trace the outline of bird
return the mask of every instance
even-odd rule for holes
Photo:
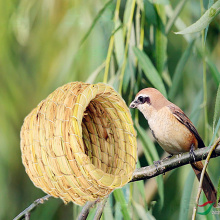
[[[134,99],[131,103],[129,107],[132,108],[137,108],[144,116],[148,122],[148,124],[153,136],[160,146],[171,156],[180,154],[185,152],[189,152],[194,158],[194,150],[205,147],[204,143],[198,132],[193,124],[183,111],[176,105],[171,102],[164,97],[157,89],[148,87],[138,92]],[[215,188],[207,172],[205,173],[203,181],[202,188],[208,201],[214,202],[214,207],[216,207],[216,203],[217,193]],[[202,171],[203,167],[203,163],[201,161],[197,162],[193,161],[191,165],[199,181]]]

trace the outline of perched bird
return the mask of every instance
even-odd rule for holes
[[[204,143],[193,124],[190,120],[180,108],[166,99],[159,91],[153,88],[146,88],[138,92],[134,100],[130,103],[130,108],[135,108],[139,109],[147,120],[153,136],[162,148],[167,152],[172,155],[181,154],[179,153],[190,152],[193,156],[193,151],[198,148],[202,148],[205,147]],[[214,202],[216,207],[216,190],[206,171],[204,178],[202,186],[204,192],[208,200]],[[198,179],[200,179],[202,168],[203,170],[203,165],[201,161],[197,162],[191,163],[191,165]]]

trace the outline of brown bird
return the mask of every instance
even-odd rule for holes
[[[159,91],[153,88],[146,88],[138,92],[134,100],[130,105],[130,108],[135,108],[139,109],[147,120],[153,136],[162,148],[167,152],[172,155],[181,154],[179,153],[189,152],[193,155],[195,149],[205,147],[204,143],[193,124],[190,120],[180,108],[166,99]],[[214,202],[216,207],[216,190],[206,171],[204,178],[202,186],[204,192],[208,200]],[[191,165],[199,181],[203,167],[202,161],[191,163]]]

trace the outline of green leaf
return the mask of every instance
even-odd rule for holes
[[[132,0],[130,0],[126,1],[126,3],[125,8],[123,21],[124,25],[128,25],[127,24],[129,21],[131,10],[132,4]]]
[[[215,204],[218,204],[218,201],[220,197],[220,179],[219,179],[217,193],[217,203]]]
[[[89,214],[87,218],[85,219],[88,220],[93,220],[96,212],[96,208],[91,208],[89,212]]]
[[[140,180],[142,181],[136,181],[135,183],[138,187],[138,189],[144,201],[144,203],[147,207],[147,205],[145,201],[145,193],[144,180]],[[141,166],[138,158],[137,164],[137,168],[140,168]]]
[[[147,134],[146,136],[146,131],[140,126],[137,124],[136,123],[136,127],[138,135],[142,141],[144,154],[149,164],[153,164],[153,161],[158,161],[159,159],[158,152],[157,154],[156,148],[154,144],[151,140]],[[158,187],[158,192],[160,199],[160,205],[162,208],[164,201],[164,189],[163,176],[161,175],[159,176],[157,176],[156,179]]]
[[[178,5],[176,7],[174,11],[172,16],[167,23],[166,27],[165,31],[166,29],[166,34],[170,34],[169,33],[175,22],[182,10],[185,5],[185,3],[189,0],[184,0],[180,1]]]
[[[204,43],[206,42],[207,35],[208,31],[209,25],[208,25],[205,30]],[[208,4],[208,8],[209,8],[214,4],[214,0],[209,0]]]
[[[166,5],[170,4],[169,0],[149,0],[149,2],[151,2],[153,4],[157,4]]]
[[[109,199],[108,199],[106,204],[104,208],[103,215],[104,213],[104,219],[107,220],[114,220],[113,214],[112,213],[113,207],[112,207],[110,202]]]
[[[113,1],[114,0],[109,0],[98,13],[94,20],[93,21],[89,29],[82,39],[80,43],[80,46],[83,44],[90,34],[97,22],[100,18],[106,9],[107,8],[110,6]]]
[[[195,177],[195,175],[192,169],[191,169],[189,173],[186,182],[185,180],[185,185],[183,191],[183,193],[181,199],[180,212],[179,216],[179,220],[183,220],[188,219],[189,213],[189,205],[191,204],[190,201],[192,193],[193,184]]]
[[[116,21],[115,28],[117,30],[114,34],[115,42],[114,40],[115,51],[116,59],[119,66],[121,66],[123,61],[124,55],[124,44],[123,29],[121,28],[122,26],[121,22],[119,19]]]
[[[146,154],[146,156],[145,154],[147,160],[149,164],[152,164],[154,160],[155,161],[159,160],[159,156],[157,152],[156,148],[154,144],[151,140],[147,134],[146,136],[146,130],[145,130],[138,124],[136,124],[136,127],[139,138],[140,138],[143,145],[144,150]]]
[[[78,216],[82,209],[82,207],[75,204],[73,204],[73,220],[78,218],[76,217]]]
[[[203,102],[203,89],[201,88],[197,93],[197,95],[195,97],[192,108],[190,116],[190,119],[194,125],[197,125],[198,123],[199,117],[201,116],[200,112],[201,110],[201,106]]]
[[[200,19],[193,24],[181,31],[177,32],[174,33],[176,34],[189,34],[199,32],[206,28],[219,13],[220,11],[220,0],[219,0],[209,8]]]
[[[215,107],[214,111],[213,124],[213,130],[214,130],[217,120],[219,120],[220,116],[220,85],[219,85],[216,97]]]
[[[59,201],[60,202],[53,200],[49,200],[46,205],[47,205],[47,208],[43,208],[40,210],[42,211],[38,213],[40,214],[35,213],[34,211],[31,216],[32,216],[31,219],[33,216],[33,219],[45,219],[52,220],[56,218],[57,212],[61,206],[61,202]],[[48,210],[51,210],[51,212],[48,212]]]
[[[123,86],[122,84],[123,88],[123,92],[126,93],[127,89],[128,89],[129,83],[131,79],[132,75],[134,75],[134,70],[135,72],[134,68],[130,62],[127,62],[125,70],[126,75],[125,73],[123,80]]]
[[[156,5],[156,7],[158,14],[158,20],[156,30],[156,64],[158,72],[161,75],[164,69],[164,67],[167,57],[167,37],[165,33],[165,24],[166,20],[165,7],[162,5]]]
[[[119,202],[116,202],[114,209],[115,211],[114,210],[115,215],[114,213],[115,219],[119,220],[123,220],[123,216],[121,210],[121,206]]]
[[[163,177],[164,176],[160,175],[156,177],[156,179],[158,187],[158,193],[160,198],[160,202],[159,205],[161,209],[162,209],[162,208],[164,204],[164,186]]]
[[[209,146],[211,146],[214,142],[215,138],[220,127],[220,119],[219,117],[218,122],[214,131],[214,135],[213,133],[212,140],[210,142]]]
[[[167,96],[167,95],[165,87],[161,77],[154,66],[149,58],[144,52],[139,49],[135,47],[133,49],[135,54],[144,73],[148,79],[152,84],[155,88],[157,88],[166,98]]]
[[[128,207],[127,202],[125,199],[125,197],[123,193],[122,189],[117,189],[113,191],[113,195],[114,195],[116,201],[120,203],[121,209],[121,211],[123,215],[124,219],[129,220],[131,220],[130,215],[128,211]]]
[[[185,66],[192,51],[193,46],[195,41],[192,41],[188,46],[187,48],[182,55],[176,67],[173,78],[172,83],[172,85],[169,91],[168,96],[171,100],[174,98],[180,85],[182,77],[183,77],[183,71]]]
[[[219,85],[220,83],[220,73],[216,67],[216,65],[212,62],[213,61],[209,58],[206,59],[207,65],[208,65],[213,78],[216,84]]]
[[[86,81],[88,83],[92,83],[90,84],[94,83],[94,82],[97,78],[97,77],[102,70],[103,70],[105,66],[105,62],[104,62],[94,71],[93,71]]]
[[[157,25],[157,16],[156,11],[154,5],[149,2],[150,1],[144,1],[144,8],[146,19],[146,21],[150,24]]]
[[[153,216],[148,212],[145,210],[145,208],[136,202],[134,201],[132,201],[132,203],[136,210],[138,215],[141,220],[155,220],[154,216]]]

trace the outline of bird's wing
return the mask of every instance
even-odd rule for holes
[[[190,131],[190,132],[194,134],[198,142],[198,147],[201,148],[205,147],[204,143],[197,131],[195,127],[188,117],[185,114],[179,107],[173,104],[169,104],[171,105],[168,105],[168,107],[172,113],[177,119],[180,122],[187,127]]]

